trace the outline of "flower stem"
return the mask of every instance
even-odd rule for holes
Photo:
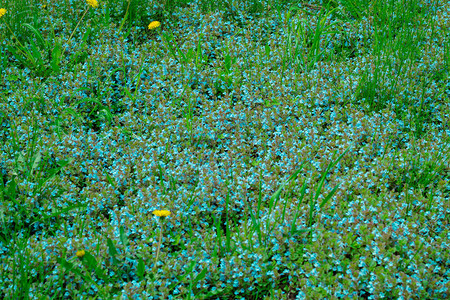
[[[161,227],[160,235],[158,243],[157,252],[155,260],[154,266],[153,268],[155,272],[156,265],[158,258],[160,250],[161,243],[162,239],[162,224]]]
[[[67,41],[67,46],[69,42],[70,41],[79,25],[88,11],[89,9],[89,5],[88,7],[84,13],[82,17],[77,24],[75,28],[72,32],[68,40]]]

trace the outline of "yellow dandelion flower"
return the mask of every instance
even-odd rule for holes
[[[76,256],[79,258],[82,258],[85,254],[85,250],[80,250],[76,252]]]
[[[6,14],[7,10],[3,8],[0,8],[0,18],[4,16]]]
[[[86,0],[89,5],[91,5],[91,7],[96,8],[99,6],[98,1],[96,0]]]
[[[148,25],[148,29],[151,30],[156,28],[160,26],[162,24],[158,21],[153,21]]]
[[[153,210],[153,214],[160,217],[165,217],[170,215],[171,213],[170,211],[166,210],[155,210],[154,212]]]

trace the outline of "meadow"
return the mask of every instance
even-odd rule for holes
[[[0,11],[0,299],[450,299],[450,76],[450,3],[444,0],[162,0],[1,0]]]

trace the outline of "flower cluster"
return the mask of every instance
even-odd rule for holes
[[[80,250],[76,252],[76,256],[79,258],[82,258],[85,254],[85,250]]]
[[[86,0],[89,5],[94,8],[97,8],[99,5],[97,0]]]
[[[153,214],[160,217],[166,217],[170,215],[171,213],[170,211],[166,210],[156,210],[152,212],[154,213]]]
[[[153,21],[148,25],[148,29],[151,30],[156,28],[160,26],[162,24],[158,21]]]

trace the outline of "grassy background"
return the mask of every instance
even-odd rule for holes
[[[449,205],[449,110],[450,80],[449,4],[445,1],[387,0],[269,1],[180,1],[104,0],[95,8],[84,1],[0,1],[7,12],[0,20],[0,297],[8,299],[231,299],[399,299],[442,299],[450,297]],[[172,212],[165,218],[154,215],[155,209]],[[162,25],[151,30],[146,27],[154,20]]]

